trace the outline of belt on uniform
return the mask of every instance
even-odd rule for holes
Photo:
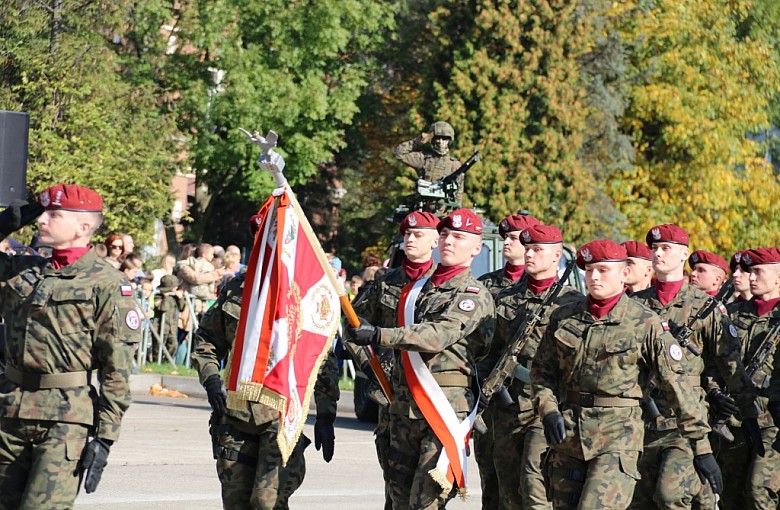
[[[435,381],[442,387],[469,387],[469,377],[461,374],[435,373],[437,374],[432,374]]]
[[[24,390],[32,391],[42,389],[66,388],[87,386],[89,383],[89,371],[70,372],[54,374],[44,374],[27,372],[23,372],[11,365],[7,365],[5,373],[6,378],[19,386]]]
[[[638,399],[608,396],[591,393],[567,391],[567,399],[568,403],[587,408],[596,407],[637,407],[640,405]]]

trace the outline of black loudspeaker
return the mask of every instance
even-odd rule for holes
[[[7,206],[14,200],[23,200],[27,198],[26,187],[26,172],[28,153],[29,114],[25,113],[0,110],[0,206]]]

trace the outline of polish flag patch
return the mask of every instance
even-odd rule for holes
[[[133,292],[132,286],[128,284],[127,285],[123,284],[121,285],[120,286],[120,292],[122,296],[132,296]]]
[[[480,291],[481,290],[480,287],[472,286],[468,286],[465,290],[466,292],[478,294]]]

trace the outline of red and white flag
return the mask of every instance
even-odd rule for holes
[[[278,410],[281,419],[278,437],[279,446],[285,464],[303,428],[319,367],[332,347],[340,316],[339,296],[334,285],[334,276],[323,252],[289,186],[285,185],[268,198],[257,213],[262,218],[248,264],[242,297],[242,308],[233,350],[227,370],[228,407],[238,410],[246,409],[246,401],[259,402]]]

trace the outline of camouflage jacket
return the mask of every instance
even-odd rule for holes
[[[694,331],[690,342],[703,354],[697,357],[687,349],[683,349],[684,357],[682,361],[688,374],[694,378],[699,377],[697,394],[703,407],[708,408],[705,399],[707,389],[717,386],[715,374],[720,374],[743,412],[755,417],[753,405],[755,391],[745,384],[744,367],[740,358],[740,345],[727,314],[717,308],[704,319],[695,322],[692,327]],[[689,318],[697,313],[709,301],[709,296],[689,284],[684,284],[677,295],[664,307],[658,298],[655,286],[635,293],[631,297],[652,309],[667,321],[673,335],[688,322]],[[662,416],[658,418],[655,424],[649,424],[660,430],[671,430],[675,428],[674,415],[664,394],[660,392],[654,399]]]
[[[543,292],[537,297],[528,288],[527,280],[523,277],[518,284],[501,292],[496,300],[496,331],[487,358],[479,365],[480,377],[489,375],[514,338],[527,315],[540,307],[547,293]],[[542,312],[542,318],[526,343],[517,359],[521,366],[530,369],[539,344],[549,323],[552,312],[564,304],[578,302],[585,299],[583,295],[569,286],[562,288],[554,303]],[[518,407],[517,409],[521,423],[527,425],[537,420],[533,407],[531,386],[514,376],[509,382],[508,389],[511,396]]]
[[[492,272],[481,275],[478,279],[488,290],[495,300],[499,293],[505,289],[512,287],[517,282],[515,282],[506,276],[505,268],[502,267]],[[521,280],[518,280],[518,285]]]
[[[682,357],[681,348],[666,330],[668,326],[652,311],[623,294],[619,301],[607,315],[597,321],[588,310],[586,300],[577,301],[560,307],[554,312],[537,351],[531,372],[535,408],[542,419],[552,412],[561,411],[566,421],[575,425],[565,441],[555,448],[573,457],[588,460],[607,452],[638,451],[643,450],[644,428],[639,400],[643,397],[640,381],[653,372],[678,413],[680,431],[685,438],[698,443],[705,439],[709,429],[706,418],[680,362],[674,359]],[[580,392],[605,397],[617,397],[636,400],[636,405],[627,407],[582,407],[568,402],[568,392]],[[704,444],[696,453],[708,453]]]
[[[165,332],[176,332],[178,327],[179,314],[186,308],[186,302],[184,298],[180,298],[172,292],[166,292],[160,294],[154,305],[155,311],[155,318],[161,320],[164,313],[165,315]]]
[[[771,329],[780,321],[780,307],[776,307],[762,317],[757,316],[755,305],[751,300],[731,303],[728,308],[734,326],[737,330],[741,343],[741,353],[744,366],[748,366],[762,343]],[[777,378],[773,377],[773,367],[777,367],[780,362],[780,356],[776,356],[776,350],[780,337],[775,337],[774,344],[767,359],[755,372],[751,378],[752,383],[760,393],[756,400],[760,413],[758,418],[761,428],[768,428],[774,425],[771,416],[768,411],[768,400],[780,400],[780,374]]]
[[[415,324],[403,327],[381,329],[381,346],[419,352],[433,375],[442,374],[463,375],[469,382],[458,386],[443,386],[442,389],[456,412],[468,412],[474,404],[474,396],[470,388],[471,377],[475,375],[475,362],[486,355],[494,332],[495,320],[493,299],[484,287],[467,270],[436,287],[428,280],[416,301]],[[394,397],[390,410],[392,414],[401,414],[417,419],[424,418],[411,395],[403,369],[393,370]],[[400,352],[396,351],[395,367],[401,367]]]
[[[217,300],[204,315],[195,334],[196,346],[191,357],[193,365],[198,371],[201,384],[212,375],[219,375],[220,364],[223,360],[227,362],[225,371],[228,375],[230,368],[229,360],[239,322],[245,273],[243,271],[225,285]],[[338,362],[332,348],[320,368],[314,389],[314,393],[317,409],[317,415],[325,415],[336,416],[337,403],[340,393],[338,386]],[[229,408],[226,414],[240,421],[253,425],[260,425],[278,419],[279,412],[263,404],[252,402],[247,402],[245,411],[237,411]]]
[[[95,427],[95,436],[111,440],[118,440],[122,417],[131,401],[128,379],[133,357],[134,344],[140,341],[141,318],[129,283],[119,271],[96,255],[94,248],[70,265],[60,269],[54,269],[46,258],[31,256],[11,256],[0,253],[0,314],[6,321],[6,336],[5,359],[8,364],[23,372],[39,374],[60,374],[68,372],[95,371],[99,374],[100,387],[98,392],[92,385],[62,388],[23,390],[4,375],[0,376],[0,417],[77,423]]]

